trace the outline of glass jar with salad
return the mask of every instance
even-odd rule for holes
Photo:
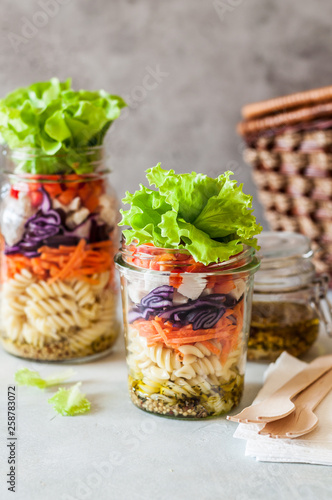
[[[117,244],[117,200],[109,183],[102,142],[106,131],[124,106],[122,99],[103,92],[73,91],[69,81],[62,83],[55,79],[15,91],[0,101],[0,130],[2,142],[6,144],[4,177],[1,193],[1,341],[5,350],[17,356],[42,361],[80,360],[100,356],[111,349],[119,332],[117,313],[117,289],[114,273],[114,250]]]
[[[245,362],[250,319],[253,276],[260,264],[255,254],[256,240],[252,237],[261,230],[251,212],[251,197],[242,193],[242,186],[237,186],[236,181],[230,180],[231,171],[214,179],[201,174],[176,174],[172,171],[164,171],[159,165],[147,171],[148,182],[157,187],[158,191],[143,186],[131,196],[128,192],[123,202],[131,204],[131,209],[122,212],[123,218],[120,224],[130,226],[124,233],[121,251],[116,256],[116,266],[120,270],[130,396],[135,405],[146,411],[169,417],[196,419],[217,416],[228,412],[239,403],[243,390]]]

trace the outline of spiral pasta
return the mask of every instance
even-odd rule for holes
[[[207,347],[200,343],[178,347],[179,354],[175,354],[173,349],[164,347],[162,344],[157,344],[151,347],[148,347],[145,339],[134,333],[129,350],[131,350],[130,361],[145,374],[147,369],[155,368],[164,369],[168,372],[171,379],[179,378],[190,379],[194,378],[198,375],[208,376],[213,375],[220,377],[224,372],[223,367],[217,355],[213,354]],[[221,352],[221,343],[213,341],[212,345]],[[154,372],[161,374],[158,370]]]
[[[72,282],[72,286],[78,306],[84,306],[84,305],[93,303],[95,299],[95,295],[96,295],[89,284],[83,281],[77,280]]]
[[[182,366],[178,356],[174,352],[172,349],[165,348],[162,344],[157,344],[151,347],[147,347],[145,339],[137,336],[132,346],[133,352],[135,352],[135,360],[138,368],[143,369],[150,367],[154,365],[160,369],[166,369],[167,372],[171,373],[174,369],[178,369]]]
[[[189,398],[200,398],[202,394],[206,396],[205,407],[212,415],[222,413],[224,404],[218,388],[223,384],[235,380],[238,374],[238,367],[241,351],[240,346],[228,356],[226,361],[223,365],[220,360],[222,349],[221,343],[216,340],[210,341],[210,349],[201,342],[179,346],[177,353],[163,344],[156,344],[149,347],[145,338],[140,336],[134,327],[129,327],[128,362],[133,378],[140,381],[136,388],[136,395],[143,398],[148,396],[151,400],[160,401],[174,405],[178,401]]]
[[[64,342],[68,345],[69,350],[76,353],[83,350],[102,337],[110,336],[117,326],[114,319],[116,305],[113,291],[106,288],[109,281],[109,272],[94,275],[92,284],[78,279],[62,281],[58,280],[52,283],[41,280],[37,281],[30,272],[24,269],[3,285],[2,304],[2,327],[5,337],[14,342],[22,343],[41,348],[55,343]]]
[[[40,281],[30,286],[26,289],[26,293],[34,300],[44,299],[50,297],[58,296],[62,296],[66,295],[75,298],[75,293],[73,289],[68,284],[63,281],[58,280],[50,284],[45,281]]]
[[[66,174],[54,177],[48,175],[46,171],[31,183],[29,178],[14,172],[3,194],[3,207],[1,221],[1,258],[0,275],[1,289],[0,318],[1,324],[0,341],[5,350],[19,356],[34,360],[57,361],[82,358],[108,351],[114,344],[120,329],[117,307],[118,294],[114,261],[118,232],[116,228],[116,201],[113,194],[108,194],[108,188],[102,165],[102,156],[93,151],[91,159],[94,166],[101,165],[95,175]],[[54,174],[62,173],[63,155],[61,159],[54,158]],[[87,159],[77,155],[76,167]]]
[[[21,273],[16,273],[14,277],[3,284],[2,289],[2,293],[3,299],[1,305],[1,326],[3,330],[7,332],[8,337],[13,341],[24,341],[22,329],[25,322],[25,315],[24,308],[28,298],[25,292],[26,288],[34,283],[35,279],[31,273],[24,268]]]
[[[3,286],[8,291],[6,292],[11,294],[16,293],[24,292],[27,286],[36,281],[36,277],[35,279],[32,274],[26,269],[22,269],[20,273],[16,273],[13,279],[8,280]]]

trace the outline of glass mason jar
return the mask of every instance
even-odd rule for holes
[[[100,146],[78,151],[74,158],[68,158],[63,155],[48,156],[39,150],[20,150],[5,151],[6,161],[3,183],[1,191],[1,330],[0,336],[4,349],[14,355],[40,361],[80,360],[98,356],[110,350],[116,340],[119,330],[117,315],[117,290],[114,268],[114,250],[117,244],[117,202],[108,183],[108,170],[104,168],[103,150]],[[83,174],[60,174],[67,168],[70,161],[75,161],[76,172],[85,162],[84,171],[89,167],[94,172]],[[26,170],[49,172],[49,176],[26,173]]]
[[[317,276],[312,259],[314,253],[311,247],[310,240],[305,236],[297,233],[287,232],[263,232],[258,237],[258,242],[260,246],[261,267],[255,278],[252,315],[248,345],[248,360],[263,360],[274,361],[284,350],[294,356],[299,356],[306,352],[313,344],[318,336],[321,322],[323,323],[328,334],[332,335],[331,306],[327,298],[328,284],[328,277],[324,275]]]
[[[144,410],[165,416],[196,419],[221,415],[229,411],[239,403],[243,390],[247,343],[250,319],[253,276],[259,265],[253,249],[249,248],[226,262],[206,266],[196,263],[186,251],[163,249],[147,245],[134,246],[123,243],[121,250],[115,257],[116,265],[120,272],[130,396],[134,404]]]

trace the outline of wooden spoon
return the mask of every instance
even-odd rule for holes
[[[332,369],[324,375],[302,392],[299,395],[294,402],[296,410],[286,417],[266,424],[259,432],[259,434],[269,436],[273,438],[295,438],[311,432],[318,424],[318,417],[312,412],[329,392],[332,388]]]
[[[295,410],[294,403],[290,400],[293,398],[325,373],[332,368],[332,355],[325,355],[317,358],[275,392],[267,398],[259,403],[249,406],[236,415],[232,416],[227,416],[227,420],[244,423],[264,423],[284,418]]]

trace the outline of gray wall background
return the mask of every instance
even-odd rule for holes
[[[1,42],[0,47],[0,97],[16,87],[57,76],[62,79],[72,76],[74,88],[103,89],[124,96],[132,106],[113,127],[107,138],[114,185],[121,198],[126,188],[133,191],[144,178],[144,170],[161,160],[163,168],[173,168],[178,172],[196,170],[215,176],[227,169],[235,170],[236,176],[255,197],[256,215],[261,223],[263,218],[249,170],[242,160],[242,142],[235,132],[235,126],[240,117],[240,108],[245,103],[313,87],[331,84],[332,34],[331,30],[332,4],[330,0],[111,0],[1,0],[0,7]],[[157,79],[150,75],[160,71]]]

